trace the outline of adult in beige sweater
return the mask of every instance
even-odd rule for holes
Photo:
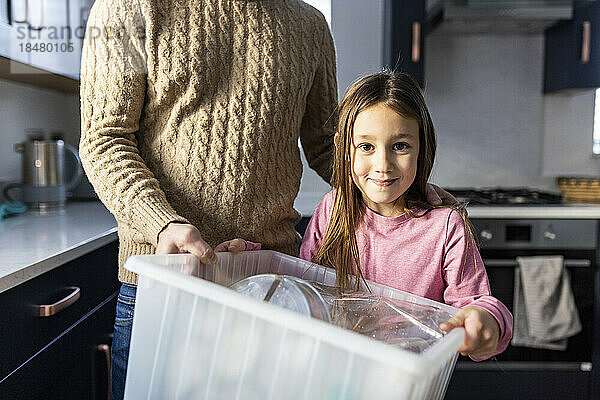
[[[242,250],[245,242],[228,240],[238,237],[261,243],[263,247],[294,255],[298,253],[300,238],[294,228],[300,216],[292,207],[299,188],[302,171],[298,142],[300,138],[308,163],[325,180],[329,180],[332,142],[331,117],[337,104],[334,44],[327,23],[318,11],[299,0],[133,0],[97,0],[90,13],[83,50],[81,76],[81,128],[80,155],[86,172],[100,198],[117,220],[119,236],[119,278],[123,283],[117,309],[113,347],[113,397],[122,397],[137,276],[122,267],[129,256],[141,254],[191,252],[206,262],[216,262],[213,247],[223,243],[218,249]]]

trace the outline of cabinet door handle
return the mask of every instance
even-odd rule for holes
[[[107,371],[107,387],[106,391],[107,395],[107,400],[111,400],[112,396],[111,391],[111,382],[110,378],[111,374],[111,361],[110,346],[106,344],[100,344],[95,347],[97,351],[98,351],[104,354],[106,363]]]
[[[420,38],[421,26],[420,22],[413,22],[412,27],[412,48],[411,61],[417,63],[420,59]]]
[[[41,0],[41,21],[40,25],[34,27],[29,22],[28,27],[31,30],[38,31],[42,30],[45,26],[45,22],[46,4],[46,0]]]
[[[581,57],[581,63],[584,64],[588,63],[590,59],[590,51],[591,29],[591,23],[588,21],[584,21],[583,24],[582,42]]]
[[[60,300],[52,304],[42,305],[34,305],[33,310],[35,315],[41,317],[46,317],[54,315],[65,309],[73,304],[80,298],[81,290],[79,287],[74,286],[69,287],[63,288],[71,291],[67,296]]]
[[[18,20],[20,19],[14,19],[14,22],[17,23],[28,23],[29,21],[29,5],[28,0],[25,0],[25,15],[24,19]]]
[[[11,25],[13,24],[14,20],[13,21],[12,8],[12,0],[6,0],[6,7],[8,24]]]
[[[515,259],[485,259],[483,264],[487,267],[516,267],[519,265]],[[563,263],[564,267],[575,268],[587,268],[592,266],[591,260],[585,259],[564,259]]]

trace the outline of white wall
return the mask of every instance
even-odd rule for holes
[[[340,99],[343,94],[353,81],[365,74],[380,71],[383,64],[383,0],[331,0],[331,27],[336,49],[337,63],[338,95]],[[308,165],[303,155],[302,156],[304,170],[298,198],[295,205],[300,212],[310,214],[324,194],[328,192],[330,188]]]
[[[350,85],[363,75],[380,71],[383,64],[383,30],[384,0],[332,0],[332,30],[337,52],[337,60],[338,92],[340,99]]]
[[[25,138],[24,130],[28,128],[41,128],[48,132],[53,131],[62,131],[66,142],[73,145],[78,145],[79,133],[79,98],[75,95],[64,94],[51,90],[37,88],[27,85],[4,80],[0,80],[0,120],[2,124],[0,128],[0,181],[19,181],[21,177],[21,157],[19,153],[14,153],[13,144],[20,142]]]

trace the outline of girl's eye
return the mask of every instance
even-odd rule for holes
[[[367,152],[373,150],[373,146],[370,144],[366,143],[362,143],[363,144],[359,144],[357,147],[362,150]]]
[[[402,151],[406,150],[409,146],[408,143],[404,142],[398,142],[393,145],[393,150],[398,151]]]

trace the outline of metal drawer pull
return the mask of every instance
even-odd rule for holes
[[[81,290],[79,287],[73,286],[63,288],[71,291],[67,296],[60,300],[52,304],[44,305],[36,305],[32,306],[35,315],[41,317],[46,317],[54,315],[65,309],[73,304],[80,298]]]
[[[456,365],[455,369],[461,371],[480,371],[507,372],[524,371],[528,372],[535,371],[579,371],[588,372],[592,370],[592,362],[559,362],[537,361],[500,361],[476,363],[468,361],[459,361]]]
[[[111,392],[111,382],[110,378],[111,374],[111,361],[110,346],[106,344],[101,344],[96,346],[96,350],[104,354],[105,358],[105,361],[107,369],[106,374],[107,372],[107,387],[106,391],[107,395],[107,400],[111,400],[112,397]]]
[[[492,259],[483,260],[486,267],[517,267],[518,265],[517,261],[515,260]],[[591,267],[591,261],[586,259],[579,260],[573,259],[564,259],[564,267]]]

